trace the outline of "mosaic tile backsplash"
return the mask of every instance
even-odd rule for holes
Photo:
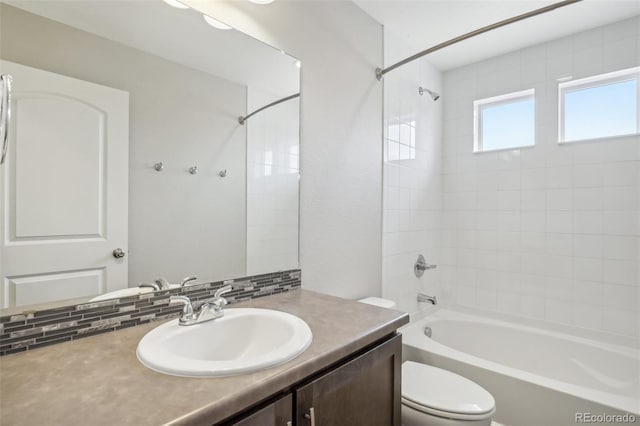
[[[178,316],[182,308],[180,304],[169,305],[170,295],[186,295],[194,302],[203,301],[212,297],[217,289],[229,284],[233,285],[233,290],[224,296],[230,304],[291,290],[301,286],[301,271],[297,269],[196,285],[99,302],[91,302],[57,308],[0,317],[0,356],[19,352],[139,325],[155,321],[170,319]]]

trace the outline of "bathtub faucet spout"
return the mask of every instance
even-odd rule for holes
[[[417,301],[420,302],[428,302],[434,305],[436,305],[437,304],[437,300],[435,296],[432,296],[426,295],[422,293],[418,293],[417,297]]]

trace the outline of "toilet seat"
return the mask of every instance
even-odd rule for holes
[[[438,410],[419,404],[413,402],[402,397],[402,404],[413,409],[422,413],[444,418],[458,420],[466,420],[473,421],[486,419],[491,418],[495,413],[495,407],[490,411],[486,413],[482,414],[472,415],[467,415],[459,413],[450,412]]]
[[[446,418],[465,420],[479,420],[489,418],[495,413],[495,401],[491,394],[477,384],[472,381],[452,372],[431,366],[410,361],[406,361],[402,366],[402,403],[414,409],[424,413]]]

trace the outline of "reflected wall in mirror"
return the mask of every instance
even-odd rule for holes
[[[66,304],[119,290],[119,295],[150,291],[162,284],[178,285],[185,276],[198,276],[197,283],[298,268],[299,98],[263,110],[240,125],[238,118],[274,101],[299,92],[299,60],[236,31],[213,28],[196,10],[174,8],[161,0],[138,2],[85,1],[10,1],[0,4],[1,73],[13,75],[12,113],[7,160],[0,168],[1,222],[1,308],[43,304]]]

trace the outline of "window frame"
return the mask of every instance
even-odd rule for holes
[[[417,157],[416,136],[417,128],[417,123],[415,117],[411,115],[407,116],[395,117],[395,119],[389,121],[385,126],[385,132],[384,139],[385,145],[383,154],[384,158],[384,162],[397,162],[411,160],[415,160]],[[392,159],[390,153],[390,144],[398,144],[398,158]],[[403,132],[403,127],[409,127],[408,141],[405,143],[402,136]],[[397,137],[392,137],[390,130],[393,125],[398,127]],[[403,158],[400,153],[403,148],[407,150],[409,154],[407,158]]]
[[[474,124],[473,149],[473,154],[528,148],[533,148],[536,144],[536,106],[535,89],[531,88],[488,98],[481,99],[473,101]],[[488,107],[492,107],[500,105],[504,105],[530,99],[534,101],[533,119],[533,144],[529,145],[524,145],[512,146],[504,148],[488,149],[483,148],[482,132],[483,110]]]
[[[606,73],[591,76],[574,80],[562,81],[558,82],[558,144],[571,144],[586,141],[601,140],[632,136],[640,134],[640,66],[627,69]],[[636,80],[636,132],[617,135],[599,136],[595,136],[591,138],[565,140],[565,94],[586,89],[599,87],[632,80]]]

